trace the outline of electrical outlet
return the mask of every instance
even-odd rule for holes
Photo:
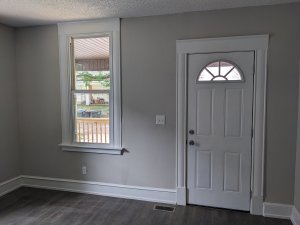
[[[156,124],[159,125],[165,125],[166,116],[164,115],[156,115]]]
[[[82,174],[85,175],[87,174],[87,167],[86,166],[82,166]]]

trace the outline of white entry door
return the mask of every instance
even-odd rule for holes
[[[193,204],[225,208],[249,211],[250,207],[251,153],[252,127],[252,119],[254,64],[254,52],[229,52],[222,53],[192,54],[188,56],[188,146],[188,167],[187,182],[188,192],[187,203]]]

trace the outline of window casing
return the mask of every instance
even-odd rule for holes
[[[60,72],[61,90],[62,142],[61,145],[62,149],[66,151],[73,151],[114,154],[122,154],[121,141],[121,108],[120,85],[120,24],[119,19],[107,19],[105,20],[64,23],[58,25],[59,31]],[[85,52],[89,46],[84,46],[84,42],[98,41],[102,38],[108,38],[108,58],[102,60],[109,64],[103,69],[86,68],[85,61],[81,57],[86,57]],[[103,84],[99,85],[95,79],[102,80]],[[82,54],[78,54],[79,45],[82,50]],[[92,47],[90,54],[97,53]],[[109,83],[109,86],[103,85]],[[110,76],[108,80],[106,76]],[[92,81],[88,80],[92,77]]]

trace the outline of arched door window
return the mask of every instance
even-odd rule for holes
[[[210,63],[203,68],[200,72],[197,81],[200,82],[233,82],[244,81],[244,79],[241,71],[236,65],[231,62],[223,60],[219,60]]]

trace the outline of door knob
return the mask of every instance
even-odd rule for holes
[[[189,146],[190,144],[191,146],[195,144],[193,140],[190,140],[189,142]]]
[[[190,129],[192,130],[189,130],[189,134],[193,135],[194,134],[194,130]]]

